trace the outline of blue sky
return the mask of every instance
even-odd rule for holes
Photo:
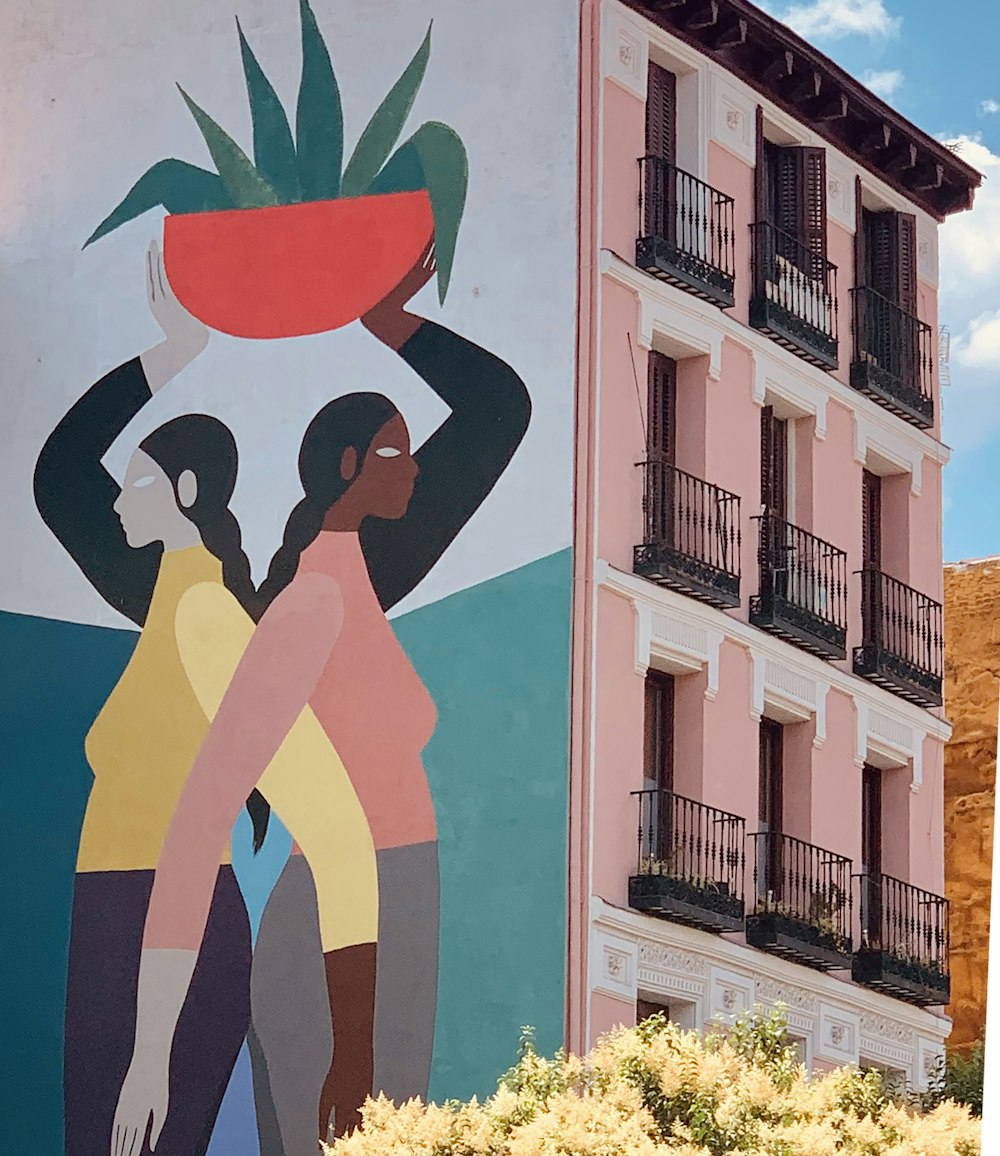
[[[945,473],[944,552],[948,561],[1000,553],[1000,75],[995,66],[1000,38],[1000,12],[991,0],[954,0],[947,6],[928,0],[771,0],[762,6],[790,25],[928,133],[958,143],[961,154],[987,176],[972,212],[950,218],[941,233],[940,322],[951,329],[950,384],[943,389],[944,439],[952,448],[952,459]]]

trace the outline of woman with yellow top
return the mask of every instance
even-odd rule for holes
[[[100,463],[109,446],[150,397],[201,352],[209,334],[171,294],[155,245],[146,257],[150,307],[167,339],[101,379],[75,404],[46,441],[35,470],[35,498],[41,516],[103,598],[143,629],[131,659],[86,739],[86,753],[95,775],[81,836],[74,899],[66,1014],[65,1083],[66,1156],[108,1152],[137,1156],[146,1137],[113,1134],[116,1107],[130,1058],[148,1048],[160,1054],[153,1015],[136,1035],[139,959],[146,906],[165,833],[190,767],[254,629],[250,572],[229,502],[236,482],[237,446],[225,425],[202,414],[179,417],[145,438],[131,460],[121,489]],[[331,1009],[323,958],[367,951],[377,937],[377,889],[374,845],[362,810],[337,753],[307,710],[272,760],[247,806],[254,821],[254,850],[263,843],[270,803],[297,843],[271,895],[242,893],[226,855],[212,897],[205,942],[169,1055],[168,1101],[154,1106],[147,1139],[159,1156],[200,1156],[205,1153],[232,1068],[249,1029],[261,1062],[254,1072],[262,1156],[315,1154],[318,1102],[331,1068],[331,1011],[339,1033],[372,1032],[349,1005]],[[145,993],[144,1002],[155,1009],[159,993]],[[248,909],[257,935],[252,956]]]

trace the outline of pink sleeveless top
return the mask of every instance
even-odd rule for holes
[[[404,846],[436,839],[434,809],[420,754],[433,733],[437,717],[434,703],[398,641],[373,589],[357,533],[324,532],[302,554],[297,574],[287,591],[292,597],[298,576],[315,571],[333,578],[341,589],[344,607],[344,624],[310,700],[310,706],[341,756],[368,819],[376,848]]]

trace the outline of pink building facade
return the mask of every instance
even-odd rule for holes
[[[969,206],[979,176],[781,26],[748,5],[625,4],[607,0],[582,6],[581,280],[568,1043],[583,1048],[603,1030],[659,1008],[688,1027],[783,1002],[804,1059],[816,1069],[853,1061],[920,1086],[948,1036],[947,911],[943,896],[943,749],[950,732],[941,701],[942,473],[949,452],[941,437],[937,370],[937,229],[947,213]]]

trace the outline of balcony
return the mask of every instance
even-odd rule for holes
[[[912,424],[922,428],[932,427],[934,419],[932,329],[922,322],[870,288],[859,287],[851,290],[853,306],[853,352],[850,374],[851,385]]]
[[[740,498],[679,469],[660,455],[652,455],[644,463],[644,541],[634,548],[633,570],[636,574],[719,608],[736,607],[740,601]]]
[[[789,234],[766,222],[752,224],[752,289],[749,318],[751,326],[766,333],[780,345],[812,364],[826,370],[835,369],[838,363],[838,335],[836,281],[836,266]]]
[[[632,792],[639,800],[640,808],[638,869],[629,881],[629,903],[633,909],[714,933],[742,929],[744,914],[745,824],[742,818],[662,789]]]
[[[759,593],[750,599],[750,623],[826,660],[846,658],[847,612],[847,557],[845,552],[770,513],[755,518],[759,523],[758,557],[759,567]]]
[[[948,906],[946,899],[884,874],[864,873],[858,877],[861,902],[862,945],[853,958],[852,978],[858,983],[919,1006],[945,1005],[950,1000]]]
[[[747,942],[754,947],[820,970],[851,967],[851,861],[845,857],[777,832],[761,832],[753,835],[754,906],[746,921]]]
[[[853,669],[855,673],[909,701],[928,708],[942,705],[943,651],[942,605],[927,596],[877,570],[860,570],[862,585],[863,644],[853,649]]]
[[[640,157],[642,234],[636,242],[636,266],[647,272],[721,308],[733,307],[734,302],[735,253],[734,199],[714,189],[690,174],[655,156]]]

